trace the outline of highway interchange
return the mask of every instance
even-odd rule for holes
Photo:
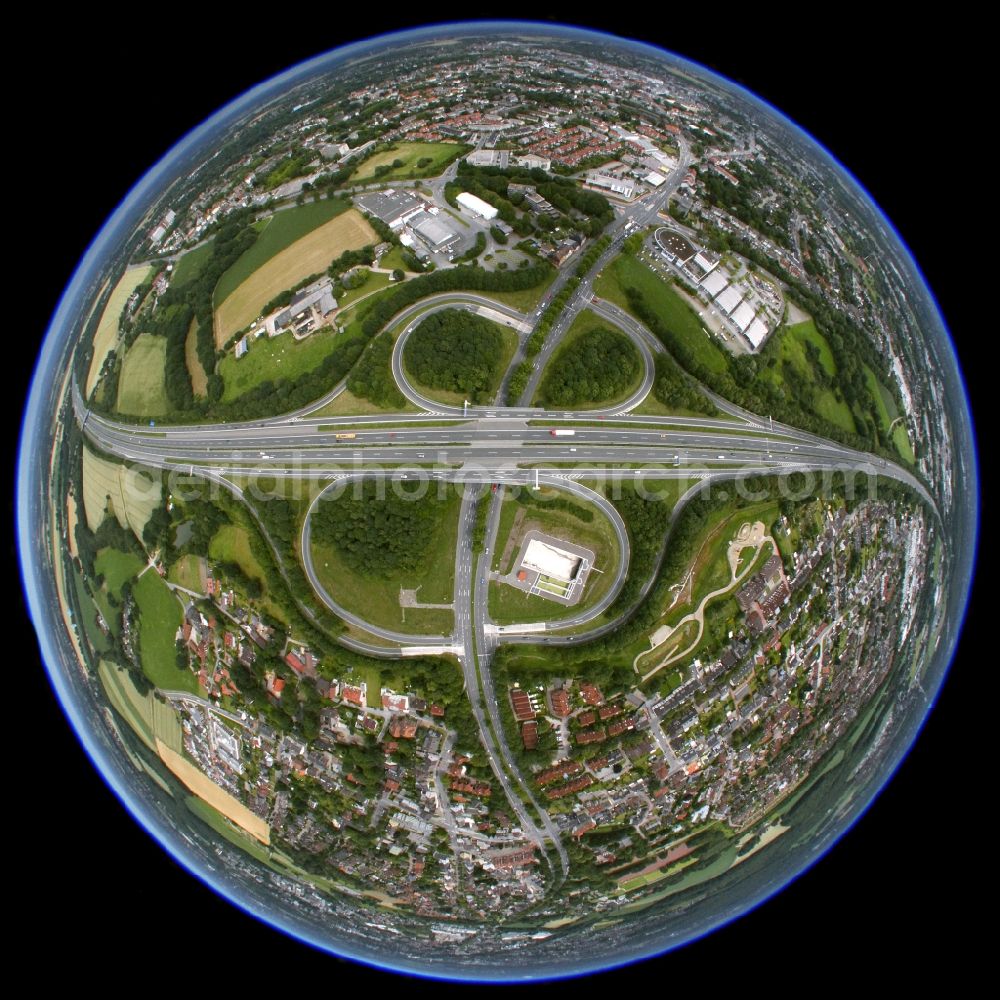
[[[907,470],[880,458],[772,421],[712,396],[722,415],[716,418],[634,415],[653,385],[654,354],[664,348],[647,328],[613,304],[594,297],[593,280],[620,250],[629,229],[651,224],[689,167],[690,154],[684,147],[676,170],[650,200],[626,208],[610,227],[611,243],[582,280],[548,335],[527,387],[516,406],[447,406],[427,397],[409,382],[401,356],[407,335],[429,312],[447,308],[469,309],[512,327],[520,340],[506,375],[525,357],[524,346],[542,309],[529,316],[480,294],[453,292],[428,297],[400,312],[388,326],[399,331],[392,357],[392,371],[399,389],[420,412],[358,416],[315,416],[346,389],[342,381],[309,407],[273,418],[237,423],[143,427],[119,423],[89,410],[74,383],[72,406],[88,437],[100,450],[133,463],[209,479],[243,497],[255,476],[321,481],[327,484],[312,502],[300,536],[304,569],[318,596],[336,615],[365,634],[339,637],[348,646],[379,657],[448,652],[458,656],[484,748],[526,835],[541,846],[550,843],[565,878],[569,862],[552,820],[525,785],[506,740],[488,663],[500,642],[578,644],[619,625],[619,620],[583,629],[611,604],[625,580],[629,559],[628,530],[611,502],[578,480],[685,480],[689,487],[674,506],[673,516],[704,485],[759,474],[848,471],[895,478],[934,504],[922,483]],[[340,606],[323,588],[311,563],[310,515],[326,493],[373,475],[385,477],[400,491],[443,479],[464,485],[455,562],[454,629],[452,635],[417,635],[380,628]],[[491,558],[496,546],[501,504],[508,486],[557,488],[598,506],[612,525],[619,550],[615,580],[599,602],[576,616],[497,629],[487,611]],[[599,409],[549,412],[531,405],[545,366],[577,315],[586,307],[633,339],[645,368],[640,384],[626,400]],[[473,528],[478,497],[489,504],[484,552],[473,551]],[[568,268],[552,283],[541,304],[543,309],[572,272]],[[573,430],[572,436],[552,436],[553,429]]]

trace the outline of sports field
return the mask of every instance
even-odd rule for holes
[[[427,177],[436,176],[453,160],[469,147],[463,144],[448,142],[398,142],[391,148],[375,154],[361,164],[351,177],[351,181],[362,181],[370,179],[389,180],[400,178]],[[391,167],[388,171],[378,172],[379,167]],[[391,166],[398,160],[402,165]]]
[[[118,338],[119,328],[118,323],[123,309],[133,290],[145,280],[153,271],[153,265],[139,265],[127,269],[111,294],[94,337],[94,350],[86,383],[85,394],[89,397],[96,383],[98,374],[108,353],[113,350]]]
[[[136,416],[160,416],[170,411],[164,383],[166,345],[166,337],[141,334],[130,347],[123,361],[118,387],[117,408],[120,413]]]
[[[130,469],[123,465],[100,458],[84,446],[82,467],[84,512],[88,528],[95,530],[103,519],[109,496],[114,515],[124,527],[130,527],[139,537],[152,512],[161,502],[162,486],[149,475],[136,468]]]
[[[265,821],[253,813],[233,796],[213,782],[200,769],[157,738],[155,746],[160,757],[166,765],[183,784],[198,797],[206,802],[227,818],[265,844],[270,843],[269,828]]]
[[[379,242],[377,235],[360,213],[352,209],[338,215],[268,258],[232,291],[223,298],[224,282],[232,271],[241,267],[242,263],[265,238],[278,219],[271,222],[256,245],[220,280],[216,296],[216,344],[221,347],[231,336],[254,320],[266,304],[281,292],[291,288],[307,277],[324,272],[333,260],[349,249],[356,249]]]

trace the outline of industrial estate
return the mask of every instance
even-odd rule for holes
[[[643,56],[513,37],[479,37],[374,56],[308,79],[215,139],[210,159],[173,181],[114,260],[80,323],[58,401],[63,416],[52,457],[51,560],[69,644],[114,741],[174,805],[177,830],[284,907],[369,942],[391,933],[413,951],[486,956],[572,945],[575,932],[622,932],[630,915],[690,902],[809,830],[796,818],[832,774],[866,777],[873,735],[914,685],[943,615],[940,520],[951,502],[941,387],[922,376],[921,342],[896,263],[871,239],[871,221],[799,139],[733,95]]]

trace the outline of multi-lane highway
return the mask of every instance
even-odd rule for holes
[[[401,357],[408,334],[427,313],[446,308],[469,309],[517,329],[520,344],[506,375],[519,362],[534,319],[484,296],[452,292],[432,296],[401,311],[389,324],[399,332],[392,356],[392,373],[401,390],[419,413],[324,417],[310,416],[344,390],[342,381],[309,407],[273,418],[234,423],[145,427],[119,423],[89,410],[74,384],[72,406],[87,436],[101,450],[138,464],[206,478],[229,488],[240,498],[254,490],[258,476],[328,482],[310,505],[300,539],[305,574],[322,601],[343,620],[386,646],[347,634],[338,638],[349,647],[377,656],[399,656],[422,651],[453,651],[461,662],[467,691],[483,745],[495,774],[529,839],[554,846],[564,877],[569,863],[554,824],[522,778],[506,739],[489,664],[499,642],[568,644],[587,641],[619,625],[621,619],[586,629],[615,599],[629,569],[628,530],[611,501],[579,480],[625,479],[634,483],[670,479],[690,483],[673,510],[674,518],[695,491],[720,480],[743,482],[754,475],[794,472],[827,474],[837,470],[893,478],[909,485],[933,505],[933,500],[913,473],[883,459],[772,421],[712,396],[722,417],[649,416],[632,413],[651,390],[659,341],[647,328],[612,303],[593,299],[592,280],[620,249],[630,222],[642,227],[654,218],[691,162],[685,147],[676,170],[652,200],[630,207],[614,225],[612,243],[582,281],[549,334],[520,405],[455,407],[429,399],[409,383]],[[455,568],[454,627],[451,635],[420,635],[380,628],[340,604],[322,587],[311,558],[311,516],[328,492],[348,481],[382,475],[402,486],[404,480],[446,480],[466,484],[460,510]],[[493,627],[489,614],[490,557],[473,551],[476,497],[488,483],[499,487],[485,492],[487,551],[494,551],[505,487],[545,487],[567,492],[598,507],[613,527],[619,551],[614,581],[601,600],[580,613],[524,629]],[[617,404],[589,410],[547,412],[531,405],[543,368],[581,309],[589,308],[630,337],[640,352],[645,372],[637,390]],[[653,575],[643,583],[642,597],[653,583]]]

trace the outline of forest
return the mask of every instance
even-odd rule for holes
[[[546,406],[565,407],[614,399],[626,391],[640,372],[642,361],[636,348],[625,334],[602,327],[597,327],[582,334],[559,350],[549,365],[539,391],[540,399]]]

